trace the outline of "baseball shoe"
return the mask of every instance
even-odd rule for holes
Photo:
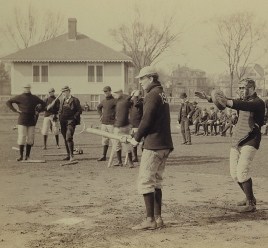
[[[184,141],[186,142],[181,142],[182,145],[186,144],[188,142]]]
[[[155,218],[157,228],[161,228],[164,227],[164,223],[162,218],[163,217],[159,216]]]
[[[238,210],[239,213],[243,213],[254,212],[256,211],[256,206],[253,201],[254,200],[250,200],[246,205],[247,206],[240,207]]]
[[[139,162],[138,158],[136,156],[133,160],[133,162]]]
[[[71,162],[75,161],[75,160],[74,156],[70,156],[69,162],[70,161]]]
[[[60,147],[61,146],[57,145],[57,149],[60,149]]]
[[[23,157],[19,157],[18,159],[17,157],[17,161],[22,161],[23,159]]]
[[[135,168],[134,164],[132,163],[133,164],[129,164],[129,168]]]
[[[118,162],[115,164],[112,165],[114,166],[123,166],[123,163],[122,162]]]
[[[249,203],[248,202],[246,198],[245,199],[237,203],[237,206],[245,206]],[[253,201],[254,205],[256,205],[256,199],[254,196]]]
[[[47,147],[45,146],[41,149],[46,150],[47,150]]]
[[[97,159],[97,161],[106,161],[106,157],[104,156],[100,157],[102,158]]]
[[[64,161],[69,161],[70,160],[70,156],[67,156],[67,157],[62,160]]]
[[[150,218],[147,218],[139,224],[133,227],[132,226],[132,230],[152,230],[156,229],[157,225],[156,221],[154,219]]]
[[[191,142],[187,142],[186,145],[192,145],[192,143]]]

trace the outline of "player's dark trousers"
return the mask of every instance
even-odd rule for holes
[[[188,118],[186,117],[182,117],[181,121],[180,125],[181,123],[181,131],[183,142],[183,143],[187,142],[191,142],[190,126],[190,123]]]
[[[74,145],[73,138],[73,137],[75,130],[76,125],[74,125],[72,121],[71,123],[68,121],[61,121],[60,123],[61,127],[61,131],[65,144],[66,149],[68,156],[73,156]]]

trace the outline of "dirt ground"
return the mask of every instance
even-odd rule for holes
[[[172,125],[175,150],[170,156],[166,167],[163,194],[163,216],[165,223],[165,228],[151,231],[132,231],[131,227],[141,221],[145,216],[143,197],[137,194],[136,183],[139,168],[130,169],[126,167],[119,167],[107,168],[107,162],[96,162],[102,151],[99,137],[84,133],[75,136],[76,145],[83,149],[84,155],[75,155],[79,163],[75,165],[60,166],[64,151],[61,140],[61,150],[55,149],[54,136],[49,136],[49,147],[47,151],[42,150],[42,137],[37,128],[36,143],[32,150],[32,159],[46,159],[47,163],[27,164],[14,161],[19,153],[10,147],[16,146],[17,133],[12,128],[14,124],[14,116],[2,116],[0,124],[0,150],[1,154],[0,171],[0,247],[7,248],[24,247],[65,248],[88,248],[99,247],[103,248],[144,247],[187,248],[194,247],[203,248],[247,248],[268,247],[268,171],[267,162],[268,138],[264,137],[259,151],[254,162],[253,180],[255,193],[258,203],[258,211],[250,214],[239,214],[235,206],[236,202],[243,199],[243,195],[239,187],[230,178],[228,168],[228,159],[230,143],[230,137],[213,137],[193,136],[193,146],[181,146],[180,137],[176,128],[174,115]],[[98,121],[95,115],[85,117],[86,124],[96,126]],[[54,156],[44,156],[49,153],[58,154]]]

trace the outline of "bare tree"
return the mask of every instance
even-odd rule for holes
[[[170,18],[162,23],[162,26],[155,24],[147,24],[142,21],[139,10],[136,7],[136,14],[134,20],[128,25],[123,24],[117,28],[110,31],[111,34],[117,42],[121,45],[124,52],[132,58],[134,65],[136,70],[139,70],[143,67],[151,64],[173,44],[178,38],[180,33],[176,33],[172,32],[173,18]]]
[[[235,78],[239,80],[245,75],[248,65],[253,62],[253,51],[265,37],[265,31],[264,33],[266,27],[265,23],[257,23],[255,16],[253,14],[246,12],[241,12],[218,18],[216,21],[217,29],[218,43],[222,51],[222,56],[221,58],[228,67],[230,78],[230,94],[232,97],[232,89]]]
[[[64,32],[63,17],[60,13],[55,13],[51,11],[46,11],[41,15],[34,6],[30,2],[25,11],[24,12],[21,8],[15,7],[11,19],[6,22],[2,28],[3,32],[8,40],[14,44],[17,49],[21,49],[26,48],[30,46],[39,42],[47,40],[56,36]]]

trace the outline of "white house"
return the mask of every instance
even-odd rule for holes
[[[126,93],[128,90],[128,69],[132,63],[131,58],[122,53],[116,51],[94,40],[83,34],[77,33],[77,20],[74,18],[68,18],[68,33],[38,44],[1,58],[2,61],[11,63],[11,94],[16,95],[22,93],[22,86],[26,83],[32,83],[32,93],[42,96],[47,94],[49,88],[54,87],[57,94],[63,86],[68,85],[72,90],[72,94],[78,96],[82,104],[87,101],[93,110],[103,97],[103,87],[109,85],[113,89],[122,88]]]

